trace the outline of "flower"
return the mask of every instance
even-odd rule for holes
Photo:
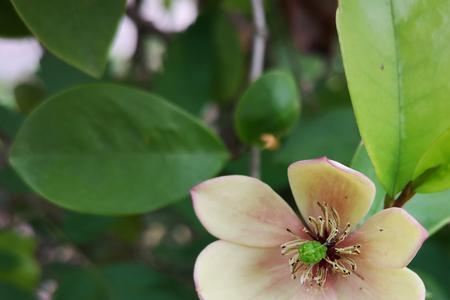
[[[255,178],[244,176],[223,176],[206,181],[193,188],[191,192],[195,211],[202,224],[211,234],[220,239],[206,247],[198,257],[195,265],[194,278],[199,298],[205,300],[296,300],[310,300],[314,299],[331,300],[363,299],[404,300],[425,299],[425,288],[420,278],[406,267],[416,254],[427,236],[427,232],[417,221],[401,208],[390,208],[377,213],[355,230],[355,227],[370,209],[375,193],[374,184],[364,175],[327,158],[295,162],[288,169],[289,182],[298,207],[305,222],[301,221],[287,203],[268,186]]]

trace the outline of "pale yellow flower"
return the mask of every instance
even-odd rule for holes
[[[219,240],[206,247],[199,256],[195,265],[194,278],[199,297],[204,300],[310,300],[314,299],[331,300],[371,299],[376,300],[421,300],[425,298],[425,290],[422,280],[412,271],[406,267],[415,255],[427,236],[426,230],[404,210],[399,208],[386,209],[374,215],[360,227],[354,228],[368,212],[375,194],[375,186],[365,175],[326,158],[300,161],[291,165],[287,171],[293,194],[306,226],[302,222],[286,202],[267,185],[257,179],[245,176],[225,176],[205,181],[192,189],[192,197],[196,214],[206,229]]]

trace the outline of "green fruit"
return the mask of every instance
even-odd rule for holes
[[[262,145],[261,136],[269,134],[278,137],[285,135],[290,131],[297,121],[300,113],[300,98],[295,81],[291,74],[283,71],[272,71],[265,74],[249,87],[241,98],[238,104],[235,115],[235,124],[236,130],[239,136],[244,142],[255,145]]]

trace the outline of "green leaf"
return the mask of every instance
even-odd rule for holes
[[[160,273],[156,272],[142,264],[134,263],[120,263],[109,265],[98,269],[91,267],[78,268],[61,266],[53,269],[53,274],[58,278],[59,286],[54,297],[55,300],[96,300],[100,299],[105,300],[139,300],[152,299],[165,300],[188,299],[195,299],[184,286],[177,282],[172,278]]]
[[[96,80],[91,77],[71,66],[58,59],[58,58],[47,52],[45,53],[40,62],[40,67],[38,73],[39,78],[42,80],[43,84],[48,95],[53,95],[65,89],[76,85],[94,82]]]
[[[399,193],[412,178],[418,161],[436,138],[450,128],[450,106],[448,100],[450,89],[448,82],[450,74],[450,58],[448,51],[450,36],[450,2],[446,0],[409,0],[386,0],[382,1],[362,0],[341,1],[336,15],[341,48],[347,77],[354,108],[361,134],[378,176],[386,191],[392,196]]]
[[[15,111],[0,105],[0,136],[5,136],[9,139],[13,139],[15,135],[23,121],[23,116],[17,112]]]
[[[97,0],[41,0],[37,1],[21,0],[12,0],[19,14],[35,36],[54,54],[70,64],[95,77],[100,77],[106,65],[109,49],[114,37],[117,28],[125,8],[125,0],[111,0],[107,1]]]
[[[37,298],[33,296],[34,295],[30,292],[25,291],[14,286],[0,282],[0,294],[2,297],[2,299],[9,300],[37,300]]]
[[[382,210],[384,208],[384,204],[385,192],[377,179],[375,172],[367,152],[362,142],[358,147],[353,157],[351,165],[352,168],[364,174],[370,178],[374,183],[376,187],[376,194],[371,207],[368,212],[363,221],[368,219],[371,216]]]
[[[34,258],[34,253],[36,246],[36,242],[33,238],[22,236],[12,231],[0,231],[0,281],[5,282],[19,288],[30,290],[34,288],[38,282],[40,275],[40,269],[38,264]]]
[[[30,35],[29,31],[20,18],[12,5],[10,0],[0,0],[0,36],[5,37],[11,38],[24,37]]]
[[[233,25],[225,14],[218,13],[215,19],[213,37],[215,60],[215,73],[214,88],[213,90],[217,98],[223,101],[232,100],[242,83],[244,76],[244,59],[238,35]]]
[[[422,156],[416,169],[414,178],[416,186],[414,190],[421,193],[429,193],[441,191],[450,188],[450,129],[449,129],[433,143],[426,153]]]
[[[359,143],[359,135],[352,109],[349,107],[343,107],[330,110],[310,118],[305,117],[301,119],[298,125],[289,136],[277,155],[277,160],[289,164],[298,160],[316,158],[314,157],[326,156],[334,160],[347,164],[351,162],[351,154]]]
[[[48,100],[34,111],[28,118],[19,132],[12,150],[10,160],[12,165],[33,189],[49,200],[63,207],[82,212],[102,214],[126,214],[147,212],[182,199],[193,185],[214,175],[221,169],[228,155],[221,141],[209,130],[202,125],[193,117],[160,98],[141,91],[116,85],[104,84],[92,84],[68,90]]]
[[[429,194],[417,194],[403,207],[412,215],[426,228],[430,235],[435,233],[441,228],[450,222],[450,194],[450,190],[444,192]],[[372,206],[367,217],[371,216],[383,208],[384,204],[384,196],[386,193],[383,188],[378,179],[376,178],[374,169],[371,163],[365,147],[361,144],[356,153],[352,165],[353,168],[363,173],[371,179],[375,183],[377,191],[373,206]]]
[[[279,137],[284,135],[290,131],[298,119],[300,112],[300,98],[295,81],[291,74],[283,71],[272,71],[265,74],[252,84],[249,87],[239,101],[235,114],[235,127],[240,138],[244,141],[251,144],[262,144],[261,137],[264,134],[271,134]]]
[[[211,37],[213,21],[209,15],[202,15],[198,19],[188,30],[176,36],[170,43],[166,52],[163,72],[155,74],[152,82],[153,86],[153,91],[190,112],[198,114],[201,110],[205,103],[212,100],[212,94],[214,66],[213,47]]]

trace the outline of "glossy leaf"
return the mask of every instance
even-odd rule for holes
[[[429,193],[441,191],[450,188],[450,129],[449,129],[433,143],[426,153],[423,156],[420,160],[415,172],[416,185],[415,190],[422,193]]]
[[[0,3],[0,36],[4,37],[13,38],[22,37],[30,35],[29,31],[18,15],[13,6],[10,0],[2,0]]]
[[[433,234],[450,222],[450,190],[444,192],[429,194],[417,194],[403,207],[412,215],[427,229],[430,234]],[[363,173],[371,179],[375,183],[377,191],[373,206],[372,206],[367,217],[371,216],[384,207],[384,196],[386,193],[378,179],[376,178],[374,169],[370,161],[364,146],[360,145],[353,160],[352,167],[353,168]]]
[[[125,0],[111,0],[107,1],[97,0],[41,0],[37,1],[21,0],[12,0],[18,12],[33,34],[54,54],[70,64],[93,76],[98,77],[103,73],[107,60],[109,49],[114,37],[116,30],[125,8]]]
[[[10,157],[11,164],[33,189],[49,200],[63,207],[82,212],[105,214],[126,214],[147,212],[183,198],[193,185],[214,175],[221,169],[227,157],[227,153],[223,145],[216,136],[191,116],[156,96],[137,90],[116,85],[101,84],[83,86],[66,91],[48,100],[31,114],[19,132]]]
[[[310,118],[305,117],[301,119],[298,125],[287,138],[285,143],[276,155],[278,160],[288,165],[295,161],[305,159],[310,159],[322,156],[326,156],[332,159],[346,164],[350,163],[352,154],[360,140],[353,112],[350,107],[343,107],[330,110]]]
[[[448,82],[450,74],[450,56],[448,55],[450,35],[450,2],[446,0],[413,0],[409,1],[397,0],[374,1],[370,0],[355,0],[353,1],[341,1],[337,13],[337,23],[344,64],[354,108],[361,134],[378,176],[386,191],[391,195],[398,193],[411,180],[418,161],[432,144],[434,140],[450,127],[450,106],[448,100],[450,89]]]
[[[244,141],[251,144],[262,144],[261,137],[264,134],[271,134],[278,137],[282,136],[289,132],[293,127],[298,119],[300,111],[300,98],[295,81],[291,74],[283,71],[272,71],[265,74],[253,83],[249,87],[239,101],[235,115],[235,127],[240,138]]]

